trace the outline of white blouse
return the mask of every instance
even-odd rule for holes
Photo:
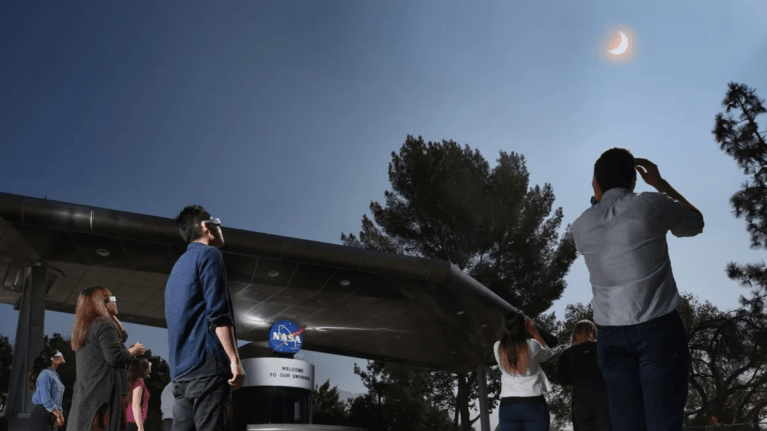
[[[522,397],[537,396],[552,391],[552,387],[545,374],[539,364],[545,361],[553,356],[553,350],[546,346],[542,346],[537,340],[531,338],[527,340],[531,359],[529,368],[525,374],[521,375],[511,375],[502,367],[499,353],[500,341],[497,341],[494,345],[494,352],[496,360],[502,372],[502,376],[501,381],[502,385],[501,392],[501,397]]]

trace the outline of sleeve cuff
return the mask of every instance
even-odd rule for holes
[[[215,328],[223,326],[229,326],[234,327],[234,321],[231,315],[224,315],[218,317],[214,319],[210,319],[209,321],[212,328]]]

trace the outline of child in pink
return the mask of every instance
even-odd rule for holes
[[[149,374],[151,370],[151,363],[144,358],[138,358],[130,363],[128,373],[128,380],[132,385],[127,397],[126,418],[129,431],[145,431],[144,424],[146,419],[148,408],[149,392],[145,385],[144,380]],[[140,418],[137,416],[140,409]]]

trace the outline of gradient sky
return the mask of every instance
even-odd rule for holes
[[[593,162],[604,149],[621,145],[657,163],[663,176],[705,215],[704,234],[686,239],[668,238],[677,286],[727,310],[737,306],[738,295],[748,292],[724,276],[726,263],[762,261],[764,252],[750,250],[744,221],[735,219],[727,201],[745,179],[735,162],[720,150],[710,133],[730,81],[745,83],[767,98],[767,7],[763,0],[713,1],[470,1],[373,2],[369,1],[133,2],[0,1],[0,191],[171,218],[185,205],[199,202],[230,227],[339,244],[341,233],[356,233],[371,200],[381,201],[388,184],[387,164],[409,134],[433,141],[451,139],[480,150],[493,166],[500,150],[524,154],[533,184],[551,183],[569,224],[588,206]],[[633,28],[636,59],[628,64],[607,64],[597,53],[609,30],[621,25]],[[584,262],[579,257],[567,278],[568,288],[552,309],[561,319],[566,304],[590,301],[591,291]],[[364,391],[356,376],[347,377],[352,361],[317,355],[318,384],[328,377],[343,390]],[[167,357],[165,331],[129,325],[129,333],[154,351]],[[16,313],[7,305],[0,306],[0,333],[15,337]],[[71,327],[71,316],[50,312],[45,326],[48,333]],[[637,191],[652,190],[640,180]]]

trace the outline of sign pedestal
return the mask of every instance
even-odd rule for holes
[[[263,430],[346,431],[357,431],[349,427],[312,424],[312,395],[314,387],[314,365],[305,361],[293,359],[293,355],[300,351],[306,326],[300,327],[290,321],[282,320],[275,323],[270,330],[266,346],[252,343],[239,348],[241,361],[246,377],[243,388],[234,392],[232,399],[232,421],[236,430]]]

